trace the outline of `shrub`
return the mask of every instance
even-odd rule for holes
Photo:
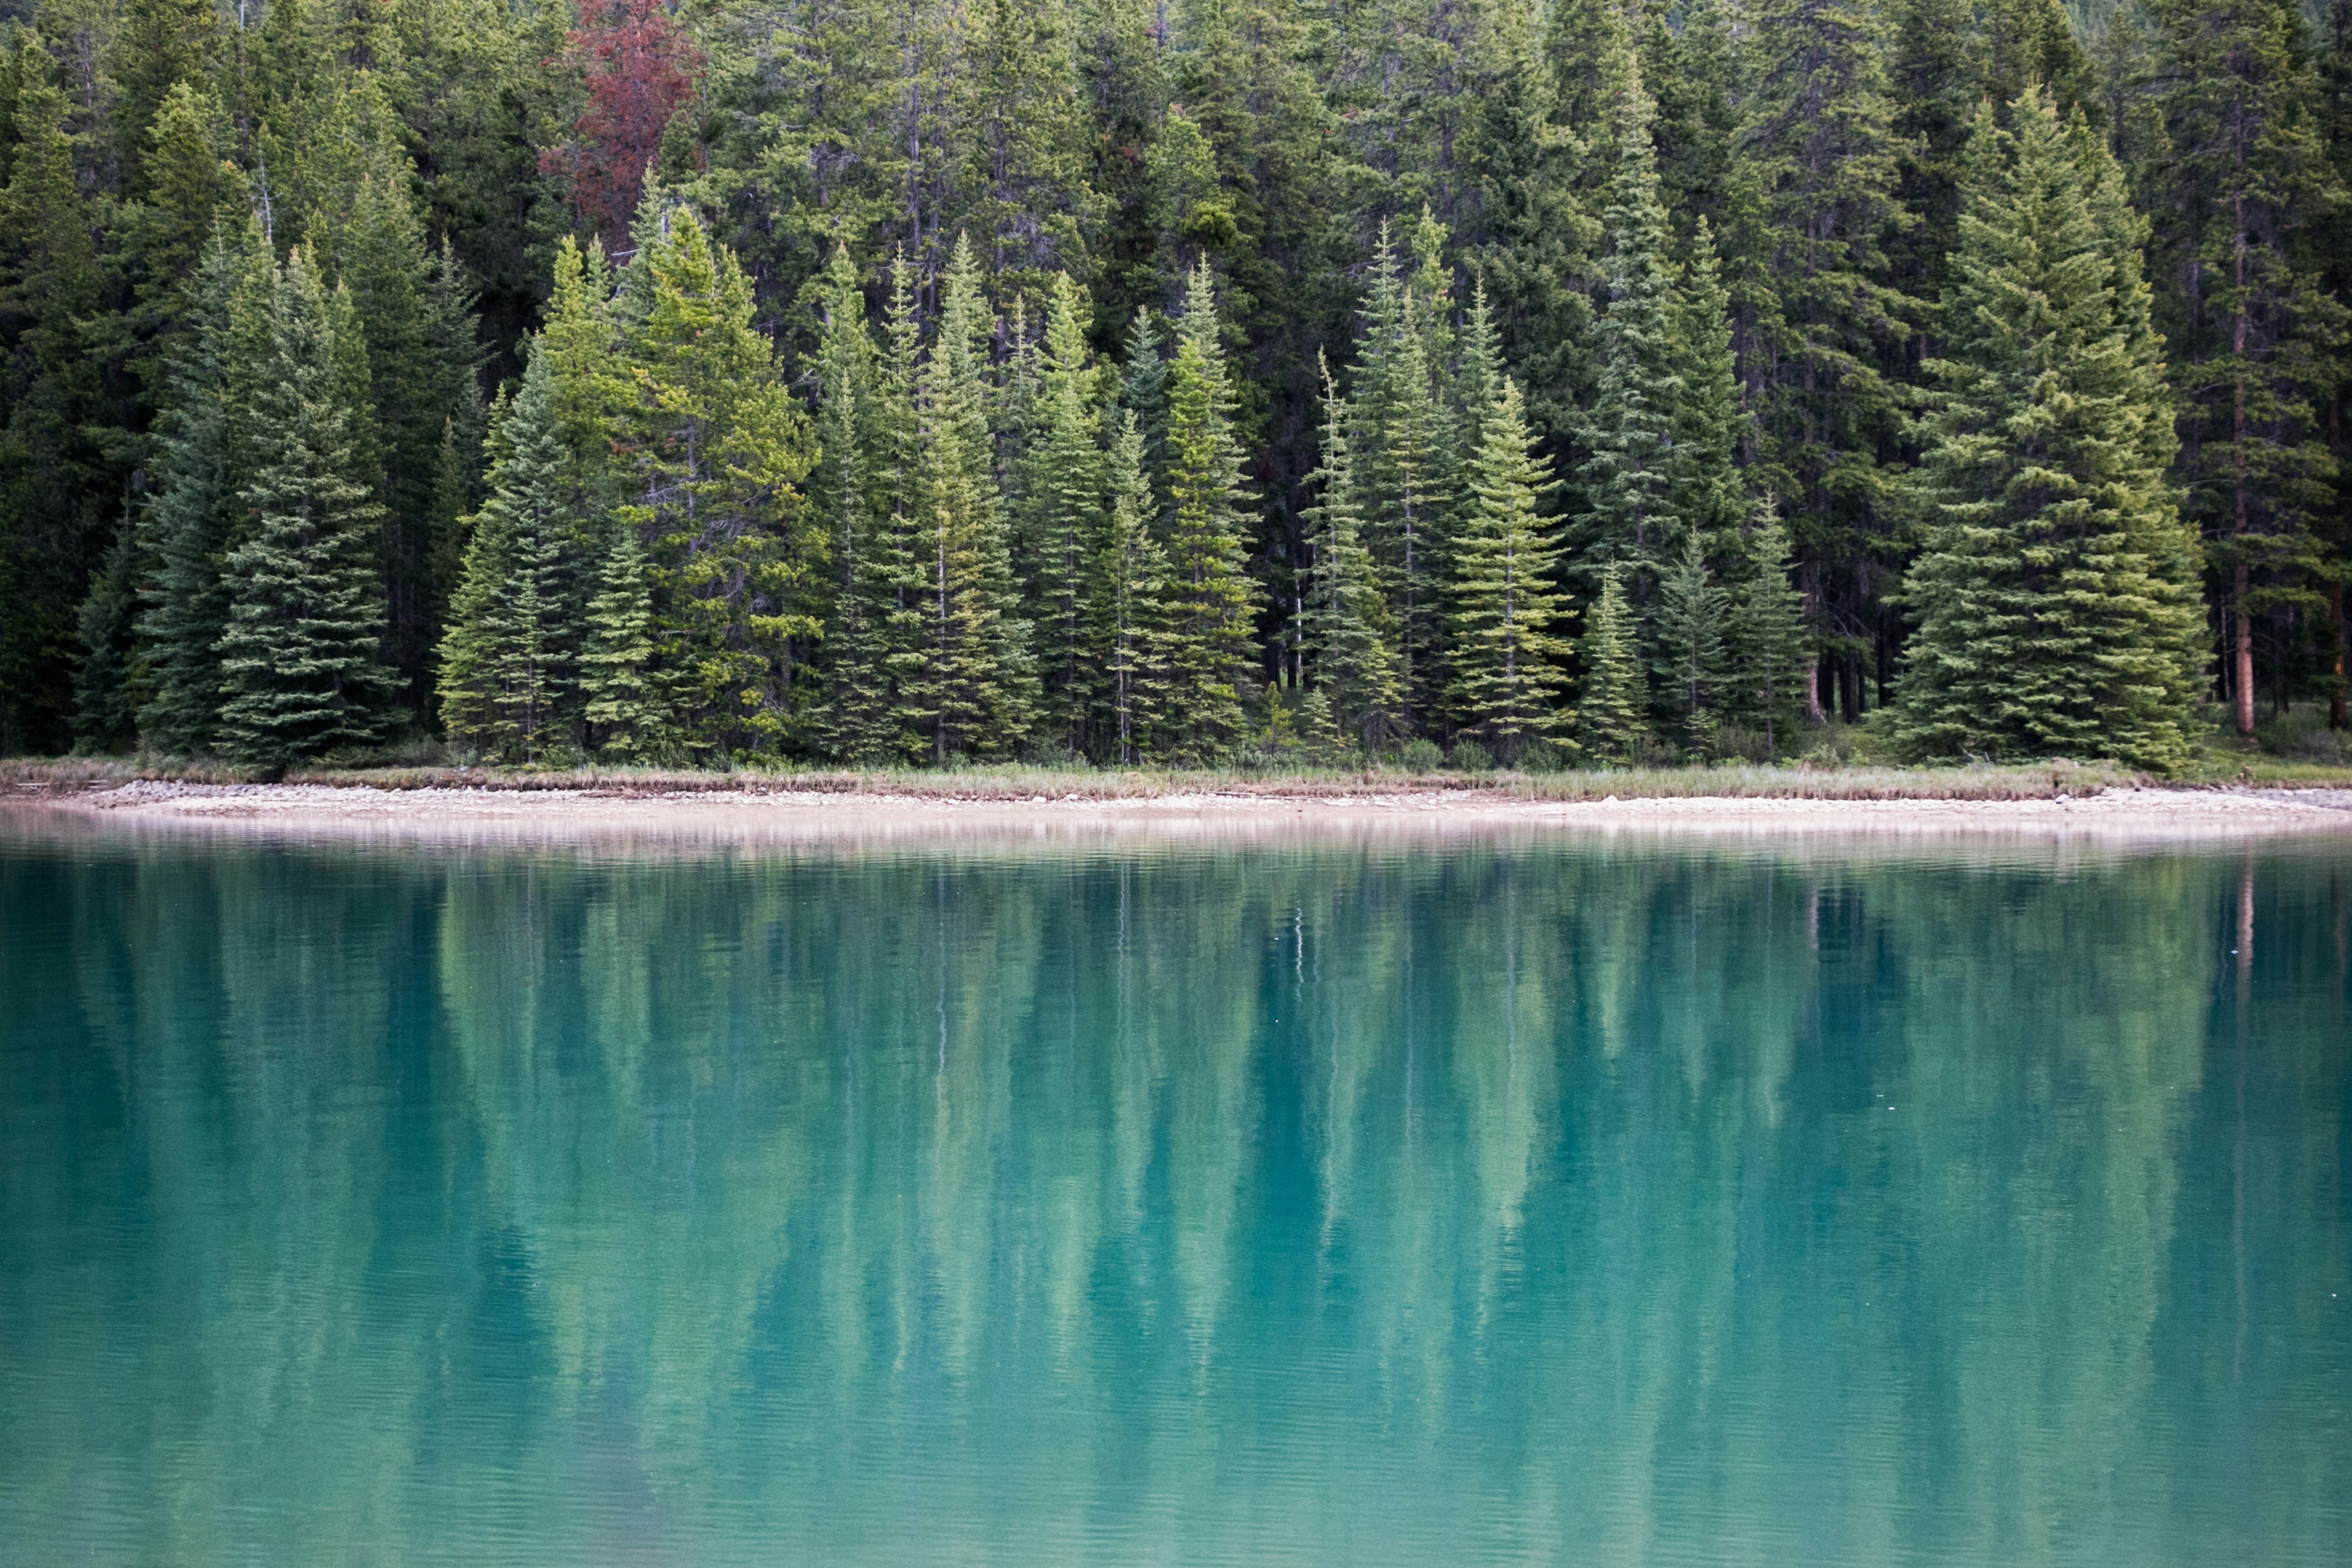
[[[1436,744],[1425,737],[1417,737],[1402,746],[1398,755],[1399,765],[1403,770],[1412,773],[1425,773],[1438,770],[1444,764],[1444,755]]]
[[[1449,764],[1454,770],[1468,773],[1477,773],[1490,771],[1494,766],[1493,758],[1485,747],[1474,739],[1465,738],[1455,743],[1449,758]]]

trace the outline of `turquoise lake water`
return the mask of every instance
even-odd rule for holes
[[[361,843],[60,827],[0,820],[0,1563],[2345,1564],[2352,1551],[2352,841],[2169,851],[1574,839],[898,846]]]

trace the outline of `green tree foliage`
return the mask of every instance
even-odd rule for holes
[[[1664,566],[1660,577],[1656,642],[1659,695],[1693,745],[1705,745],[1712,729],[1727,674],[1727,646],[1724,632],[1729,607],[1727,596],[1717,583],[1699,532],[1686,531],[1680,554]]]
[[[1619,570],[1605,570],[1598,596],[1589,609],[1586,631],[1577,648],[1582,671],[1582,687],[1577,714],[1576,738],[1585,754],[1604,761],[1629,761],[1649,739],[1647,684],[1635,639],[1636,627]]]
[[[385,601],[374,546],[382,513],[356,451],[353,429],[363,419],[341,362],[348,351],[349,313],[330,297],[310,253],[298,247],[273,281],[270,359],[255,397],[254,472],[239,493],[253,519],[249,534],[225,557],[230,596],[226,627],[218,643],[223,698],[218,722],[218,748],[235,759],[281,768],[338,747],[366,744],[382,732],[394,677],[381,657]]]
[[[813,456],[804,415],[785,389],[772,343],[754,326],[751,283],[731,253],[712,245],[692,209],[679,207],[658,214],[654,234],[630,263],[643,313],[623,324],[626,401],[618,416],[618,440],[625,444],[630,498],[616,512],[646,538],[665,635],[676,641],[676,668],[694,747],[721,755],[769,747],[794,736],[803,720],[795,678],[818,632],[816,564],[824,544],[800,492]]]
[[[551,404],[552,370],[543,357],[533,355],[519,392],[499,419],[488,498],[471,524],[471,535],[439,653],[438,693],[443,721],[450,739],[507,761],[535,762],[553,750],[569,749],[575,682],[572,670],[583,643],[578,588],[570,569],[561,483],[562,453]]]
[[[1674,436],[1684,389],[1677,365],[1674,280],[1651,132],[1653,110],[1633,57],[1622,48],[1612,68],[1614,98],[1612,128],[1618,165],[1608,192],[1603,299],[1596,327],[1599,369],[1595,402],[1579,435],[1585,456],[1578,475],[1585,507],[1580,519],[1579,574],[1593,581],[1611,569],[1638,583],[1647,573],[1673,519]]]
[[[1548,738],[1557,727],[1556,695],[1565,679],[1560,661],[1568,647],[1552,629],[1563,616],[1555,578],[1560,549],[1553,532],[1538,515],[1538,501],[1550,486],[1538,459],[1517,386],[1507,378],[1498,405],[1486,421],[1470,471],[1474,500],[1453,557],[1450,610],[1454,636],[1452,701],[1457,718],[1505,761],[1515,760],[1529,743]]]
[[[984,356],[991,326],[969,242],[960,240],[943,285],[940,326],[917,380],[918,444],[908,486],[912,513],[909,539],[918,572],[917,602],[921,620],[920,661],[908,685],[908,706],[918,713],[934,760],[1007,754],[1025,738],[1035,718],[1036,680],[1030,639],[1013,571],[1008,528],[993,464]]]
[[[1171,520],[1166,546],[1169,584],[1166,593],[1169,692],[1161,728],[1168,752],[1181,760],[1205,761],[1223,754],[1244,726],[1241,700],[1255,656],[1246,549],[1250,505],[1234,421],[1234,394],[1221,341],[1221,323],[1212,276],[1204,258],[1189,278],[1169,376]]]
[[[1307,514],[1312,528],[1313,568],[1307,626],[1315,685],[1336,737],[1349,736],[1369,749],[1379,747],[1402,728],[1402,705],[1396,642],[1379,570],[1367,541],[1357,499],[1360,490],[1343,402],[1327,370],[1323,462],[1313,476],[1320,485],[1319,500]]]
[[[47,80],[47,57],[36,47],[20,49],[10,178],[0,193],[0,753],[62,746],[73,704],[72,674],[80,647],[76,618],[89,579],[105,554],[122,500],[120,478],[97,436],[107,420],[107,387],[89,350],[85,325],[105,302],[89,207],[78,190],[66,94]]]
[[[1095,677],[1088,666],[1087,623],[1087,580],[1096,557],[1104,496],[1103,457],[1098,442],[1102,413],[1096,371],[1085,340],[1082,296],[1066,273],[1055,277],[1043,348],[1041,383],[1027,488],[1034,518],[1032,617],[1045,687],[1046,730],[1066,751],[1084,750]]]
[[[1908,651],[1898,730],[1909,747],[1927,754],[2109,756],[2158,770],[2177,768],[2188,758],[2200,658],[2193,539],[2180,526],[2163,474],[2174,445],[2168,397],[2133,234],[2103,231],[2121,175],[2105,148],[2079,120],[2071,134],[2039,91],[2012,106],[2013,134],[1982,109],[1973,131],[1953,280],[1945,310],[1950,357],[1935,364],[1943,384],[1922,476],[1932,520],[1908,589],[1921,622]]]
[[[2138,186],[2152,227],[2148,265],[2163,287],[2157,305],[2181,396],[2179,474],[2185,512],[2204,536],[2225,619],[2223,675],[2238,730],[2251,735],[2254,723],[2256,629],[2318,606],[2310,581],[2321,556],[2314,521],[2331,506],[2334,461],[2317,427],[2315,402],[2339,377],[2345,307],[2319,291],[2317,270],[2297,246],[2305,227],[2344,196],[2320,140],[2318,88],[2299,6],[2279,0],[2165,1],[2152,7],[2158,38],[2150,66]]]
[[[1801,594],[1792,581],[1793,547],[1775,507],[1767,501],[1759,523],[1747,539],[1746,580],[1738,593],[1731,613],[1727,706],[1763,724],[1768,755],[1776,755],[1781,736],[1789,732],[1801,712],[1805,671],[1811,664],[1812,643]]]
[[[1108,736],[1108,753],[1120,764],[1135,764],[1152,747],[1159,721],[1169,713],[1170,678],[1165,605],[1169,590],[1167,558],[1155,535],[1153,501],[1146,466],[1146,439],[1139,416],[1130,409],[1123,411],[1106,468],[1108,500],[1106,520],[1090,580],[1088,627],[1095,668],[1099,672],[1097,707]]]

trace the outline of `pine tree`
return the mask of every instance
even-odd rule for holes
[[[138,609],[137,581],[142,563],[137,535],[131,514],[126,513],[116,541],[78,612],[77,626],[83,654],[77,676],[74,728],[78,750],[103,754],[128,751],[135,739],[142,673],[134,636]]]
[[[1383,225],[1373,261],[1360,350],[1350,376],[1349,439],[1355,456],[1356,507],[1388,585],[1390,620],[1395,628],[1398,681],[1408,727],[1424,728],[1435,720],[1441,699],[1445,521],[1460,512],[1460,500],[1446,486],[1444,445],[1448,433],[1435,397],[1433,372],[1422,320],[1428,308],[1403,277],[1388,229]]]
[[[382,511],[354,458],[352,428],[362,412],[351,402],[336,329],[342,313],[329,298],[309,252],[297,248],[274,282],[269,376],[258,391],[254,444],[257,467],[240,495],[254,517],[250,536],[226,557],[232,596],[227,624],[218,644],[224,699],[219,716],[219,749],[236,759],[280,768],[336,747],[364,744],[380,735],[394,678],[381,657],[384,599],[373,546]]]
[[[1599,375],[1594,404],[1579,436],[1586,455],[1577,474],[1585,506],[1579,518],[1579,574],[1592,581],[1611,567],[1639,584],[1674,522],[1671,510],[1675,424],[1684,389],[1676,368],[1675,298],[1651,133],[1653,110],[1631,54],[1622,58],[1612,126],[1618,161],[1606,211],[1605,298],[1596,326]]]
[[[1661,574],[1656,643],[1660,671],[1674,716],[1695,745],[1706,744],[1727,670],[1724,628],[1728,610],[1727,598],[1716,582],[1700,533],[1693,528],[1685,532],[1682,553]]]
[[[1743,523],[1746,512],[1742,480],[1736,463],[1739,433],[1744,426],[1730,329],[1730,297],[1720,277],[1713,231],[1704,218],[1698,220],[1675,293],[1672,322],[1674,374],[1679,385],[1672,421],[1669,507],[1677,527],[1700,535],[1710,556],[1720,552]]]
[[[1020,617],[1006,524],[993,465],[983,367],[989,322],[968,240],[960,239],[943,285],[940,324],[918,385],[921,443],[915,462],[912,540],[921,570],[922,665],[909,690],[938,763],[966,755],[1000,756],[1018,747],[1034,722],[1036,684],[1027,622]]]
[[[1375,749],[1401,730],[1402,707],[1393,631],[1377,565],[1367,544],[1356,497],[1360,490],[1349,438],[1345,406],[1327,368],[1323,462],[1309,481],[1320,485],[1319,501],[1305,514],[1311,525],[1314,570],[1307,606],[1307,635],[1314,660],[1315,690],[1330,719],[1333,736],[1353,736],[1366,749]]]
[[[10,178],[0,196],[0,754],[63,745],[72,707],[78,607],[114,535],[115,509],[125,489],[98,437],[111,422],[100,366],[90,352],[86,326],[105,300],[92,228],[96,211],[78,189],[66,96],[45,78],[48,57],[36,43],[23,47]]]
[[[1728,271],[1742,371],[1758,428],[1749,483],[1785,497],[1807,594],[1820,622],[1850,638],[1887,631],[1874,593],[1900,544],[1882,457],[1900,450],[1902,401],[1888,367],[1899,364],[1919,305],[1894,285],[1885,243],[1910,222],[1895,199],[1899,183],[1885,11],[1841,0],[1760,0],[1751,14],[1753,88],[1745,99],[1740,145],[1748,192],[1737,191],[1725,232],[1744,252],[1743,267]]]
[[[821,628],[818,569],[825,543],[800,492],[813,456],[802,413],[784,387],[772,343],[754,327],[751,282],[731,253],[712,245],[693,210],[678,206],[657,216],[650,241],[633,260],[616,304],[635,396],[625,420],[634,440],[634,498],[616,514],[649,534],[661,629],[680,649],[677,674],[692,701],[689,739],[722,754],[772,749],[795,737],[800,721],[795,674]]]
[[[1097,703],[1118,763],[1132,766],[1150,748],[1170,693],[1164,603],[1169,586],[1166,558],[1155,537],[1152,497],[1147,472],[1147,439],[1138,413],[1123,410],[1106,470],[1108,504],[1104,530],[1090,572],[1089,632],[1093,657],[1100,674]]]
[[[1731,694],[1739,711],[1762,719],[1768,756],[1777,756],[1779,737],[1791,727],[1801,709],[1802,684],[1811,663],[1811,643],[1801,596],[1792,581],[1793,552],[1786,528],[1768,497],[1759,524],[1747,538],[1747,576],[1733,610],[1728,663],[1739,687]]]
[[[586,616],[586,636],[581,658],[580,685],[589,737],[602,756],[614,761],[640,764],[666,760],[677,751],[676,713],[667,673],[657,664],[648,563],[633,525],[616,520],[609,524]]]
[[[2206,538],[2209,564],[2218,578],[2224,627],[2223,678],[2239,733],[2253,733],[2256,628],[2319,604],[2309,582],[2320,557],[2313,520],[2330,505],[2334,463],[2316,428],[2314,400],[2339,378],[2345,307],[2323,296],[2297,243],[2304,225],[2343,196],[2317,134],[2318,84],[2306,47],[2302,9],[2288,0],[2164,0],[2151,7],[2159,36],[2149,74],[2157,131],[2139,174],[2143,206],[2153,222],[2149,269],[2166,286],[2158,304],[2181,403],[2183,511]]]
[[[267,382],[271,347],[274,261],[257,218],[221,223],[198,272],[188,325],[173,350],[146,528],[154,576],[144,589],[140,632],[152,689],[137,717],[143,745],[167,755],[188,756],[210,748],[223,698],[218,643],[227,626],[231,585],[225,572],[226,556],[245,538],[248,514],[239,494],[254,468],[255,400]]]
[[[443,721],[451,740],[472,745],[502,760],[528,763],[569,747],[574,710],[572,668],[583,641],[561,495],[562,450],[551,406],[552,368],[534,353],[517,394],[499,419],[488,498],[474,520],[447,629],[440,644],[438,691]]]
[[[1045,683],[1051,732],[1073,754],[1083,750],[1093,674],[1086,666],[1087,572],[1092,559],[1102,507],[1102,458],[1097,442],[1099,414],[1082,319],[1083,298],[1066,273],[1054,277],[1041,371],[1040,414],[1029,487],[1038,517],[1034,622]]]
[[[2103,142],[2079,123],[2071,136],[2040,91],[2012,105],[2013,135],[1981,109],[1973,128],[1951,291],[1945,303],[1951,357],[1934,365],[1943,384],[1922,476],[1932,521],[1906,590],[1921,622],[1906,651],[1897,734],[1912,750],[1933,756],[2103,755],[2168,771],[2189,758],[2201,635],[2189,550],[2164,483],[2170,411],[2135,256],[2137,233],[2102,234],[2093,193],[2120,179]]]
[[[878,450],[876,350],[866,327],[864,294],[845,247],[836,247],[822,296],[824,319],[816,357],[819,460],[810,486],[830,542],[833,596],[824,634],[826,706],[820,736],[827,751],[851,761],[873,761],[903,753],[906,741],[896,717],[887,637],[898,584],[887,576],[884,517],[878,505],[877,468],[887,460]]]
[[[1513,761],[1528,744],[1549,737],[1558,727],[1557,697],[1567,644],[1551,630],[1562,616],[1555,580],[1560,545],[1537,514],[1538,502],[1549,485],[1537,459],[1517,386],[1507,378],[1499,404],[1486,421],[1471,471],[1475,503],[1457,544],[1452,581],[1453,706],[1465,727],[1475,730],[1501,759]]]
[[[1650,701],[1635,637],[1636,627],[1618,568],[1605,570],[1599,593],[1589,612],[1587,629],[1578,649],[1584,677],[1577,718],[1577,740],[1586,755],[1610,761],[1631,761],[1649,738],[1646,716]]]
[[[1168,537],[1171,692],[1166,713],[1169,750],[1181,759],[1201,763],[1223,754],[1242,731],[1241,694],[1249,679],[1254,650],[1245,533],[1251,497],[1245,488],[1241,451],[1233,428],[1234,394],[1221,341],[1221,323],[1210,272],[1203,259],[1188,281],[1169,379],[1171,521]]]

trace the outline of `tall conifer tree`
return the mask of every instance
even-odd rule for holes
[[[225,559],[231,596],[226,627],[218,643],[223,695],[218,727],[219,748],[236,759],[281,768],[334,748],[371,742],[382,733],[394,677],[381,655],[385,605],[375,543],[382,511],[355,452],[352,429],[362,417],[344,370],[348,313],[330,298],[309,251],[297,247],[273,285],[272,353],[257,395],[254,471],[240,494],[253,518],[250,533]]]
[[[1243,722],[1240,695],[1250,677],[1253,660],[1252,591],[1246,570],[1249,497],[1233,423],[1234,397],[1224,355],[1213,282],[1204,259],[1188,279],[1169,379],[1171,519],[1167,541],[1170,693],[1166,716],[1167,746],[1181,760],[1206,761],[1220,756],[1239,735]]]
[[[1898,732],[1913,749],[1929,754],[2107,756],[2168,771],[2189,758],[2200,635],[2190,546],[2165,484],[2171,413],[2131,235],[2102,235],[2095,193],[2120,181],[2105,144],[2080,124],[2071,136],[2039,91],[2012,106],[2013,135],[1980,109],[1973,130],[1952,285],[1944,311],[1951,352],[1934,365],[1943,384],[1922,476],[1932,519],[1908,588],[1921,623],[1906,652]]]
[[[1475,502],[1457,543],[1451,582],[1453,702],[1457,717],[1506,761],[1515,760],[1529,743],[1548,738],[1558,727],[1557,702],[1567,643],[1552,630],[1562,615],[1555,577],[1560,546],[1537,511],[1539,497],[1549,486],[1537,460],[1517,386],[1507,378],[1498,405],[1486,422],[1471,471]]]

